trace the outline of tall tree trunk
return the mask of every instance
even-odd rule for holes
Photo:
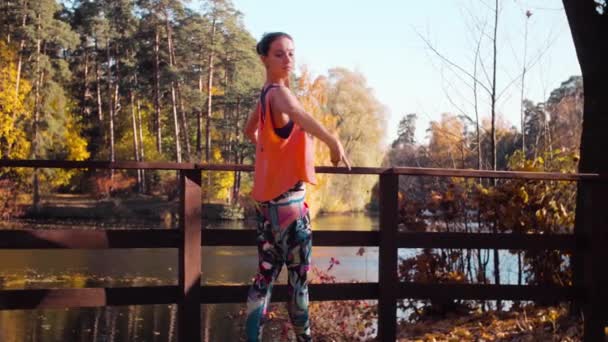
[[[228,99],[226,95],[230,92],[230,80],[228,76],[228,67],[224,67],[224,82],[225,86],[223,99],[224,98],[222,109],[223,111],[223,120],[227,123],[229,119],[230,115],[230,106],[228,102]],[[222,138],[223,146],[222,150],[224,151],[225,155],[229,155],[231,146],[230,139],[231,132],[227,129],[222,129]],[[226,62],[229,63],[229,58],[226,56]]]
[[[21,74],[22,70],[23,56],[23,50],[25,46],[25,38],[22,38],[19,43],[18,58],[17,66],[16,83],[16,97],[19,93]],[[23,0],[23,4],[22,11],[23,11],[22,18],[22,29],[25,29],[27,21],[27,10],[28,2]],[[10,37],[8,40],[10,41]]]
[[[108,64],[107,67],[107,73],[106,77],[107,81],[108,97],[109,129],[110,149],[110,161],[113,162],[115,161],[115,143],[114,120],[115,109],[113,100],[114,96],[113,87],[112,89],[114,83],[112,79],[111,63],[110,42],[109,37],[106,43],[106,59]],[[114,171],[112,168],[110,171],[110,186],[113,187]],[[109,195],[111,195],[112,190],[110,188]]]
[[[98,118],[98,125],[100,130],[103,131],[104,119],[102,102],[101,89],[101,81],[100,70],[99,66],[100,62],[99,53],[96,53],[97,58],[95,63],[96,85],[97,104]],[[95,43],[95,50],[98,51],[98,44],[96,38]]]
[[[40,95],[42,83],[42,74],[40,66],[41,45],[42,43],[40,38],[37,38],[36,43],[35,72],[35,88],[34,111],[33,136],[32,151],[32,159],[36,160],[39,156],[39,133],[40,111]],[[40,201],[38,168],[35,168],[33,174],[33,209],[35,213],[38,213],[40,208]],[[37,17],[37,31],[40,31],[40,14]]]
[[[136,115],[135,103],[134,94],[133,90],[130,90],[130,101],[132,125],[133,143],[134,159],[138,162],[140,161],[139,152],[139,148],[138,133]],[[137,177],[138,191],[142,193],[142,186],[141,173],[139,168],[137,171]]]
[[[120,93],[119,89],[122,82],[122,76],[120,68],[121,57],[119,49],[118,42],[114,48],[115,69],[114,76],[114,96],[113,100],[114,108],[114,117],[117,117],[119,112],[121,108],[120,99]]]
[[[214,62],[214,46],[216,27],[216,19],[214,18],[212,22],[211,35],[211,43],[210,41],[211,48],[209,53],[208,62],[207,92],[207,110],[206,114],[205,141],[205,160],[208,164],[210,161],[210,157],[211,139],[210,128],[212,109],[212,92],[213,84]]]
[[[161,116],[160,93],[160,31],[157,26],[155,30],[154,53],[154,98],[155,120],[156,138],[156,142],[157,152],[162,153],[162,127]]]
[[[181,88],[181,81],[176,82],[177,100],[179,107],[182,134],[183,134],[186,151],[186,158],[188,161],[192,161],[191,147],[188,129],[188,125],[187,118],[185,111],[183,98]],[[172,65],[174,68],[177,63],[175,53],[175,49],[173,45],[172,34],[168,34],[169,43]],[[167,23],[167,28],[168,32],[172,32],[168,20]]]
[[[197,131],[196,144],[197,160],[199,163],[202,159],[202,137],[203,115],[203,110],[201,106],[197,111]],[[199,92],[202,98],[204,93],[203,80],[203,72],[199,76]]]
[[[495,170],[497,169],[496,142],[496,89],[497,67],[497,39],[498,17],[498,10],[499,0],[495,0],[494,32],[493,39],[493,61],[491,99],[491,145],[492,169]]]
[[[139,132],[140,151],[139,153],[141,162],[145,162],[145,146],[143,134],[143,122],[141,112],[141,104],[139,96],[137,95],[136,104]],[[141,190],[144,194],[146,191],[146,186],[145,169],[141,169],[141,177],[142,181],[141,186]],[[138,83],[137,80],[137,74],[135,78],[136,88]]]
[[[605,136],[608,129],[608,99],[606,95],[608,91],[608,67],[605,62],[608,57],[608,53],[604,47],[608,29],[607,13],[600,15],[597,8],[600,4],[592,0],[563,0],[565,10],[571,31],[583,77],[584,103],[580,152],[579,172],[606,174],[608,170],[608,155],[599,146],[605,145]],[[574,309],[584,309],[584,321],[585,341],[600,341],[605,339],[605,309],[608,298],[605,290],[608,283],[608,277],[605,271],[606,245],[605,223],[608,222],[608,207],[605,200],[606,190],[606,182],[588,182],[580,181],[578,185],[577,192],[576,215],[574,233],[578,241],[587,241],[588,245],[582,252],[573,254],[573,286],[585,288],[587,301],[575,303]]]
[[[492,160],[492,164],[493,170],[497,170],[496,141],[496,96],[497,62],[497,38],[498,24],[499,4],[499,0],[495,0],[494,26],[493,41],[493,59],[491,105],[491,138]],[[500,262],[498,249],[494,249],[493,252],[494,276],[494,282],[496,285],[500,284]],[[497,233],[497,222],[493,222],[492,226],[493,230],[493,233]],[[500,311],[502,306],[500,300],[496,300],[497,308]],[[497,184],[496,179],[493,179],[493,185]]]
[[[525,31],[524,38],[523,65],[522,78],[521,83],[520,106],[521,123],[522,145],[522,152],[525,159],[526,155],[526,142],[525,135],[526,137],[525,126],[525,121],[524,98],[525,78],[527,70],[526,64],[527,52],[528,28],[529,16],[527,12],[526,14]]]
[[[180,134],[179,127],[179,123],[176,102],[176,98],[175,83],[171,81],[172,110],[173,114],[174,128],[175,146],[176,160],[179,164],[182,161],[181,154]]]
[[[234,121],[233,125],[234,129],[234,146],[232,150],[234,157],[234,163],[239,165],[239,157],[240,149],[238,146],[240,143],[241,138],[240,135],[239,123],[240,103],[240,97],[241,96],[237,95],[235,112],[234,113]],[[239,187],[240,171],[234,171],[233,180],[233,187],[232,196],[234,204],[237,202],[239,193]]]
[[[179,108],[181,119],[181,124],[182,132],[186,149],[186,158],[188,161],[192,161],[190,138],[188,130],[188,123],[187,116],[185,112],[183,97],[182,95],[180,82],[179,81],[176,83],[177,87],[177,93]]]
[[[526,157],[526,112],[524,106],[524,92],[526,84],[526,74],[527,70],[526,63],[526,59],[528,52],[528,24],[530,17],[529,12],[526,12],[526,22],[524,32],[524,57],[522,70],[521,77],[521,93],[519,99],[519,109],[521,117],[521,151],[525,161]],[[523,276],[523,258],[524,256],[523,251],[517,251],[517,285],[521,285]],[[535,156],[538,150],[538,146],[537,144],[534,152]]]
[[[180,131],[178,115],[177,107],[176,88],[176,82],[171,80],[171,91],[172,109],[174,124],[174,132],[175,146],[176,160],[179,164],[182,160],[182,156],[180,138]],[[169,21],[168,11],[165,7],[165,22],[168,48],[169,52],[169,65],[174,68],[175,62],[173,58],[173,51],[172,30]]]
[[[81,107],[82,105],[81,115],[86,118],[91,119],[89,118],[91,111],[91,109],[87,102],[91,95],[88,82],[89,74],[89,50],[85,46],[84,51],[85,55],[84,56],[83,89],[82,94],[82,98]]]
[[[477,169],[480,170],[483,168],[482,159],[482,148],[480,130],[479,110],[478,105],[478,88],[477,75],[479,56],[482,38],[483,38],[483,32],[479,38],[476,50],[475,56],[473,76],[474,80],[473,85],[474,107],[476,127],[477,153]],[[479,181],[480,185],[482,181],[480,177]]]

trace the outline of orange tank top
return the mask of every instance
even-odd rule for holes
[[[285,139],[278,136],[273,126],[272,114],[270,108],[269,96],[263,96],[277,86],[271,85],[266,89],[264,89],[256,108],[256,115],[258,119],[258,133],[256,149],[256,156],[254,174],[254,181],[252,195],[255,200],[260,202],[272,200],[290,189],[299,181],[304,181],[312,184],[316,184],[314,165],[314,149],[312,140],[302,128],[294,123],[290,134]]]

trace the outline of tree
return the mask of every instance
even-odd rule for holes
[[[579,172],[594,172],[605,174],[608,170],[608,155],[598,148],[605,143],[605,133],[608,129],[608,122],[605,114],[608,110],[608,82],[608,66],[605,62],[608,56],[605,47],[605,41],[608,34],[608,8],[605,1],[583,0],[563,0],[575,47],[582,72],[584,92],[583,127],[581,138]],[[577,194],[575,232],[577,236],[590,242],[588,249],[591,253],[584,253],[582,257],[573,259],[575,285],[586,285],[589,300],[584,303],[585,319],[584,324],[586,340],[592,341],[604,339],[604,325],[603,308],[606,302],[605,286],[607,279],[602,265],[605,255],[599,254],[605,251],[606,240],[597,238],[603,235],[603,223],[608,221],[608,211],[605,204],[606,185],[579,182]],[[589,266],[583,270],[584,262]]]
[[[31,89],[31,85],[26,80],[22,81],[18,94],[15,93],[15,85],[17,77],[17,67],[15,61],[15,55],[4,42],[0,41],[0,158],[19,159],[26,159],[30,152],[30,143],[27,132],[28,126],[31,119],[31,109],[26,103],[26,99]]]
[[[337,133],[344,144],[344,148],[352,163],[361,166],[378,166],[384,157],[382,138],[386,130],[386,108],[377,100],[363,75],[344,68],[334,68],[329,70],[327,97],[327,111],[335,118]],[[326,196],[324,208],[329,211],[362,210],[368,202],[370,192],[377,179],[376,177],[362,176],[358,177],[334,177],[329,187],[332,196]]]
[[[552,148],[564,148],[572,150],[579,150],[581,141],[581,135],[583,127],[583,103],[584,99],[583,88],[583,79],[579,76],[573,76],[561,84],[560,87],[552,91],[545,105],[549,119],[550,131],[548,132],[550,140],[554,142]]]
[[[33,107],[32,140],[31,159],[37,159],[43,157],[48,157],[48,151],[53,151],[56,144],[61,144],[68,121],[67,99],[61,84],[65,84],[71,75],[66,60],[62,58],[60,51],[72,48],[77,44],[77,37],[67,24],[55,16],[62,8],[53,0],[42,0],[34,3],[27,4],[27,16],[24,31],[27,35],[27,40],[33,43],[33,49],[28,50],[29,56],[33,62],[28,67],[28,75],[33,80]],[[37,210],[39,202],[39,170],[34,170],[33,185],[33,198],[34,210]]]
[[[210,0],[206,16],[211,25],[207,37],[208,46],[207,53],[207,64],[206,103],[205,126],[205,161],[208,163],[211,157],[211,121],[213,109],[213,92],[214,86],[215,60],[216,56],[221,53],[222,42],[220,33],[225,30],[226,24],[230,22],[236,14],[236,12],[230,0]],[[202,147],[202,143],[199,138],[197,145],[197,150],[199,154],[199,160],[201,159]]]
[[[466,145],[464,130],[464,122],[455,115],[443,114],[439,122],[432,121],[428,130],[430,135],[429,150],[434,167],[457,168],[465,168],[464,164],[468,153]]]
[[[540,153],[547,151],[548,146],[547,142],[548,132],[548,121],[544,103],[535,104],[531,101],[524,99],[523,104],[524,112],[523,117],[525,118],[523,134],[526,136],[526,140],[524,140],[527,145],[525,150],[524,155],[534,155],[535,157]]]
[[[401,119],[398,125],[397,135],[398,135],[397,139],[392,143],[392,148],[398,147],[402,147],[406,145],[411,145],[415,143],[415,136],[417,115],[414,113],[405,116]]]

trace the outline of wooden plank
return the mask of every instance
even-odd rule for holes
[[[393,172],[400,175],[421,176],[446,177],[481,178],[514,179],[537,180],[575,181],[581,180],[596,181],[608,180],[608,175],[605,174],[591,173],[567,174],[563,173],[537,172],[507,171],[497,171],[465,169],[448,169],[430,168],[408,167],[394,167]]]
[[[393,172],[391,168],[384,168],[362,167],[353,167],[349,170],[348,168],[344,167],[320,166],[315,168],[317,173],[331,174],[358,175],[378,175],[389,172]]]
[[[378,271],[379,287],[378,310],[378,341],[395,341],[396,337],[396,302],[398,285],[397,264],[397,234],[398,212],[398,175],[389,173],[380,175],[380,215],[379,266]]]
[[[182,239],[178,253],[178,287],[179,291],[178,304],[178,341],[201,341],[200,283],[201,279],[201,243],[202,209],[201,170],[188,170],[180,172],[180,192],[181,196],[180,209],[180,228]]]
[[[350,170],[345,167],[321,166],[317,166],[314,170],[318,173],[334,174],[377,175],[390,171],[390,168],[359,167],[352,167]],[[254,170],[253,165],[227,164],[195,164],[200,169],[206,171],[236,171],[251,172]]]
[[[254,170],[254,165],[234,164],[196,164],[197,168],[203,171],[232,171],[253,172]]]
[[[407,298],[414,299],[456,299],[479,300],[561,300],[566,301],[576,299],[584,299],[584,293],[581,288],[567,287],[555,287],[516,285],[441,284],[398,283],[395,299]],[[336,284],[309,284],[311,300],[318,301],[378,299],[379,289],[378,283],[338,283]],[[249,285],[224,285],[222,286],[202,286],[201,291],[201,303],[241,303],[246,296]],[[287,300],[287,285],[274,285],[272,300],[278,302]]]
[[[349,170],[343,167],[320,166],[315,168],[318,173],[340,174],[351,175],[357,174],[362,175],[380,175],[386,173],[414,176],[449,177],[480,178],[520,179],[535,180],[576,181],[584,180],[591,181],[608,181],[608,174],[590,173],[567,174],[557,173],[508,171],[498,171],[463,169],[449,169],[406,167],[385,168],[365,167],[354,167]],[[56,168],[75,169],[73,168],[92,169],[135,169],[168,170],[191,170],[196,169],[210,171],[234,171],[253,172],[253,165],[227,164],[205,164],[162,162],[145,162],[123,161],[112,162],[106,161],[70,161],[48,160],[18,160],[0,159],[0,167]]]
[[[353,246],[378,246],[379,236],[379,232],[375,231],[323,231],[313,230],[315,246],[338,246],[342,247]],[[244,230],[228,229],[204,229],[204,238],[202,242],[202,246],[255,246],[255,230],[251,229]]]
[[[478,300],[561,300],[566,301],[584,298],[584,292],[582,288],[568,287],[559,287],[516,285],[493,285],[471,284],[431,284],[409,283],[399,283],[399,298],[422,299],[455,299]]]
[[[82,307],[91,307],[121,305],[143,305],[176,303],[179,298],[179,286],[151,286],[143,287],[91,288],[75,289],[34,289],[0,290],[0,310]],[[444,284],[399,283],[397,287],[396,298],[425,299],[510,300],[586,300],[583,288],[569,287],[551,287],[508,285]],[[335,284],[309,284],[310,298],[315,301],[355,300],[373,300],[379,297],[379,283],[337,283]],[[243,303],[250,285],[220,285],[218,286],[200,286],[200,303],[210,304],[225,303]],[[274,285],[273,290],[273,301],[280,302],[287,300],[288,285]]]
[[[96,249],[119,248],[178,248],[180,239],[179,231],[174,229],[160,230],[103,230],[80,229],[76,230],[0,230],[0,249]]]
[[[191,170],[195,169],[195,163],[155,162],[145,162],[123,161],[109,162],[111,161],[77,161],[55,160],[14,160],[0,159],[0,167],[17,167],[40,168],[53,168],[76,169],[140,169],[163,170]]]
[[[481,233],[436,233],[416,232],[398,233],[398,246],[401,248],[446,248],[479,249],[499,249],[522,250],[561,250],[572,251],[585,247],[584,241],[578,241],[573,234],[565,234],[561,235],[555,234],[551,235],[541,234]]]
[[[309,290],[310,300],[317,301],[352,300],[375,300],[378,296],[378,283],[336,283],[334,284],[309,284]],[[207,304],[230,303],[244,303],[249,289],[249,285],[210,285],[201,287],[201,303]],[[288,285],[274,285],[272,292],[272,302],[283,302],[287,301],[288,295]]]
[[[118,248],[178,248],[181,240],[179,230],[170,229],[164,230],[104,230],[80,229],[76,230],[0,230],[0,249],[95,249]],[[570,251],[577,249],[584,249],[586,245],[584,241],[577,241],[573,235],[500,234],[482,233],[475,234],[461,233],[412,233],[397,233],[397,247],[403,248],[485,248],[533,250],[538,249],[552,249]],[[355,247],[360,246],[378,246],[380,233],[376,231],[315,231],[315,246]],[[202,242],[202,246],[254,246],[255,230],[217,229],[204,230],[205,236]]]
[[[104,230],[80,229],[76,230],[0,230],[0,249],[95,249],[118,248],[178,248],[181,240],[179,230],[170,229],[164,230]],[[461,233],[412,233],[397,233],[397,247],[405,248],[485,248],[533,250],[538,249],[552,249],[570,251],[577,249],[584,249],[587,243],[579,241],[572,235],[500,234],[482,233],[475,234]],[[360,246],[378,246],[380,233],[376,231],[315,231],[315,246],[355,247]],[[205,237],[202,242],[202,246],[254,246],[255,230],[219,229],[204,229]]]
[[[136,305],[165,304],[176,303],[178,295],[177,286],[154,286],[150,287],[127,287],[105,288],[59,289],[31,289],[9,290],[0,290],[0,310],[31,309],[56,309],[74,307],[93,307],[117,305]]]

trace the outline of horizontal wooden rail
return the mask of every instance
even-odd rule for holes
[[[153,230],[104,230],[106,231],[78,229],[79,230],[0,230],[0,249],[96,249],[119,248],[178,248],[181,237],[177,229]],[[398,248],[435,248],[482,249],[545,250],[560,250],[571,251],[584,248],[585,244],[581,241],[577,241],[573,234],[558,235],[522,234],[498,233],[399,233],[397,244]],[[379,231],[320,231],[314,230],[315,246],[357,247],[358,246],[379,246]],[[204,229],[201,238],[203,246],[253,246],[255,242],[255,230],[217,229]]]
[[[582,289],[571,287],[555,287],[523,285],[495,285],[473,284],[430,284],[408,283],[400,283],[398,287],[399,294],[398,298],[425,299],[454,299],[477,300],[496,300],[500,299],[505,300],[554,300],[565,301],[577,299],[582,299],[584,291]]]
[[[561,300],[565,301],[577,299],[582,299],[583,290],[572,287],[556,287],[521,285],[450,284],[398,283],[396,297],[402,299],[406,298],[413,299],[448,299],[489,300],[500,299],[507,300]],[[337,283],[335,284],[313,284],[309,285],[311,300],[318,301],[349,300],[377,300],[379,295],[378,283]],[[201,290],[203,303],[242,303],[250,285],[223,285],[221,286],[203,286]],[[287,301],[287,285],[274,285],[273,290],[273,301]]]
[[[571,251],[584,248],[585,244],[582,240],[578,242],[574,234],[527,234],[505,233],[441,233],[413,232],[411,233],[401,233],[397,234],[399,248],[444,248],[467,249],[497,249],[520,250],[558,250]]]
[[[176,303],[178,296],[178,286],[151,286],[149,287],[128,287],[94,288],[66,289],[34,289],[4,290],[0,291],[0,309],[5,310],[23,309],[81,307],[94,307],[110,305],[135,305],[158,304],[167,304]]]
[[[379,242],[379,232],[375,231],[333,231],[313,230],[314,246],[330,246],[349,247],[366,246],[377,246]],[[205,246],[255,246],[255,230],[210,229],[202,232],[202,244]]]
[[[196,164],[192,163],[157,162],[145,162],[123,161],[109,162],[111,161],[71,161],[49,160],[14,160],[0,159],[0,167],[17,167],[40,168],[84,169],[141,169],[164,170],[191,170],[196,169]]]
[[[450,169],[430,168],[408,167],[393,167],[392,172],[399,175],[422,176],[445,177],[480,178],[514,179],[531,180],[545,180],[568,181],[608,181],[608,175],[602,175],[595,173],[582,173],[572,174],[549,172],[535,172],[513,171],[496,171],[468,169]]]
[[[350,300],[378,299],[378,283],[335,283],[333,284],[309,284],[310,300],[317,301]],[[202,286],[201,291],[201,302],[210,304],[215,303],[243,303],[243,298],[246,298],[250,285],[219,285],[215,286]],[[280,285],[278,284],[273,286],[272,301],[286,301],[288,298],[288,285]]]
[[[608,175],[595,173],[586,173],[570,174],[543,172],[499,171],[464,169],[450,169],[407,167],[380,168],[372,167],[354,167],[349,170],[344,167],[337,167],[321,166],[315,168],[318,173],[344,174],[377,175],[390,173],[399,175],[445,177],[484,178],[542,180],[569,181],[608,181]],[[234,171],[253,172],[253,165],[227,164],[208,164],[167,162],[103,161],[68,161],[46,160],[18,160],[0,159],[0,167],[56,168],[71,169],[139,169],[162,170],[190,170],[213,171]]]
[[[177,229],[157,230],[92,230],[79,229],[77,230],[0,230],[0,248],[5,249],[96,249],[119,248],[177,248],[181,238],[180,233]]]
[[[32,289],[4,290],[0,291],[0,310],[43,309],[74,307],[90,307],[132,305],[175,304],[178,297],[178,286],[121,287],[69,289]],[[583,290],[571,287],[552,287],[521,285],[438,284],[398,283],[396,298],[423,299],[436,299],[492,300],[496,299],[511,300],[583,300]],[[371,300],[377,300],[379,293],[378,283],[336,283],[332,284],[309,284],[310,300],[315,301]],[[208,285],[200,287],[200,304],[242,303],[247,294],[250,285]],[[273,290],[273,302],[285,302],[288,298],[288,285],[274,285]]]

